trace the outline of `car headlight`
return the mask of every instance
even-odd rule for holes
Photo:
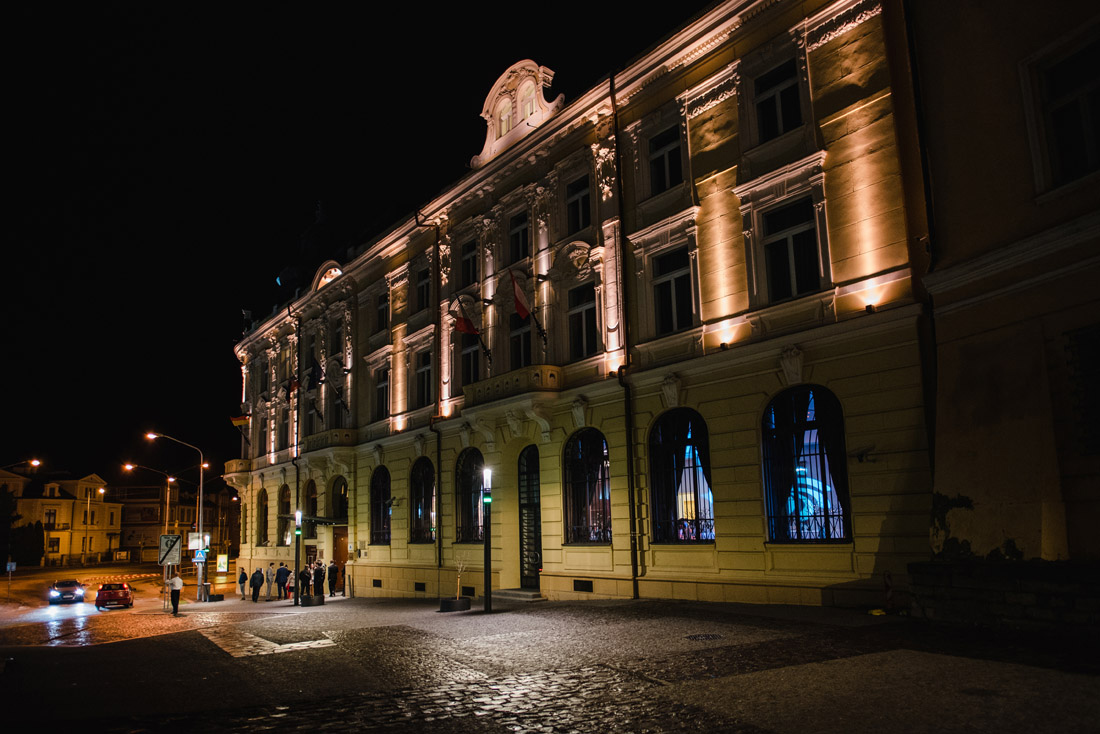
[[[49,589],[49,596],[52,597],[56,597],[60,596],[60,594],[57,590],[53,589]]]
[[[75,594],[79,596],[83,596],[85,592],[84,591],[83,589],[75,589]]]

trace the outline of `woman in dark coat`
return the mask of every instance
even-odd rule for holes
[[[313,573],[314,593],[315,594],[324,596],[324,586],[325,570],[323,565],[320,561],[316,563]]]

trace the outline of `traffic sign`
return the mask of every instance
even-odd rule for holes
[[[202,549],[196,551],[194,557],[193,562],[197,564],[200,563],[205,563],[206,559],[206,551]]]
[[[178,535],[161,535],[158,556],[160,565],[164,566],[169,565],[177,565],[181,563],[181,558],[182,536]]]

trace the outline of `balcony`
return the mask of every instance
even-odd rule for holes
[[[488,403],[500,399],[535,392],[558,392],[564,388],[562,368],[552,365],[531,365],[463,387],[466,407]]]
[[[251,467],[251,461],[247,459],[228,460],[225,464],[225,474],[245,473],[250,471]]]
[[[45,523],[43,527],[44,531],[48,532],[53,531],[65,531],[70,530],[70,523]]]
[[[304,445],[304,451],[308,452],[325,448],[337,446],[354,446],[356,443],[356,430],[347,428],[334,429],[314,434],[305,438]]]

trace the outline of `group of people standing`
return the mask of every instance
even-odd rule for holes
[[[246,586],[250,588],[252,601],[258,602],[261,590],[266,582],[266,600],[272,600],[272,585],[276,586],[276,598],[280,600],[286,599],[294,594],[296,580],[292,570],[280,561],[278,569],[272,561],[265,572],[258,567],[250,577],[242,567],[238,580],[243,600],[247,599]],[[305,566],[298,575],[298,589],[302,595],[310,595],[311,589],[314,595],[323,595],[326,577],[328,581],[329,596],[334,597],[338,583],[340,570],[334,559],[327,567],[321,559],[312,564]]]

